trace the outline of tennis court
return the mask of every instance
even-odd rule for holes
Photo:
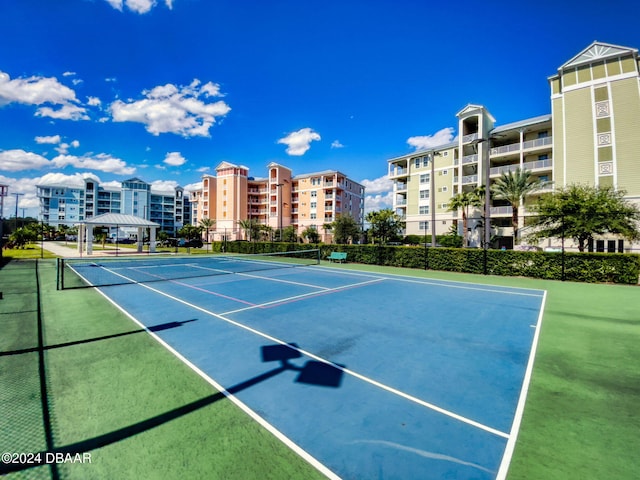
[[[247,412],[330,478],[500,478],[505,475],[518,427],[545,297],[544,291],[480,285],[331,269],[308,264],[312,254],[303,262],[274,258],[233,259],[220,256],[182,264],[176,259],[144,259],[108,262],[68,263],[68,267],[88,283],[111,285],[100,287],[102,293],[217,387],[223,389]],[[299,268],[278,268],[295,264]]]

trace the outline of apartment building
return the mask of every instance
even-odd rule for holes
[[[637,49],[595,42],[557,69],[557,73],[549,77],[551,113],[503,125],[496,125],[496,121],[485,106],[469,104],[456,114],[459,134],[454,142],[388,160],[388,176],[393,182],[393,210],[406,220],[406,234],[445,234],[454,229],[462,235],[462,211],[452,212],[448,206],[449,199],[457,193],[492,184],[502,173],[519,168],[528,170],[549,186],[537,194],[574,183],[609,186],[625,190],[629,200],[640,203],[640,163],[636,160],[640,148],[640,65]],[[485,207],[469,211],[468,234],[470,245],[478,246],[484,236],[484,217],[489,214],[494,247],[513,247],[512,210],[508,202],[492,199],[487,213]],[[601,251],[627,251],[630,246],[612,239],[602,238],[592,248]],[[524,225],[527,213],[526,205],[521,210],[520,224]],[[536,201],[533,196],[526,201],[531,204]]]
[[[274,232],[293,225],[298,235],[308,228],[316,228],[324,241],[330,241],[330,233],[323,225],[333,222],[339,215],[349,215],[359,223],[364,221],[364,187],[338,171],[331,170],[294,176],[292,171],[287,167],[273,162],[267,165],[267,178],[257,178],[249,176],[249,168],[223,161],[216,169],[216,174],[203,176],[202,190],[191,192],[191,202],[193,206],[193,223],[197,224],[204,218],[214,219],[216,223],[210,234],[211,240],[243,240],[245,234],[238,223],[245,220],[255,220],[258,224],[270,227]]]
[[[103,186],[91,179],[85,179],[84,185],[66,184],[45,184],[36,186],[43,221],[56,228],[62,225],[72,226],[89,218],[108,213],[116,213],[137,216],[160,224],[160,230],[173,235],[185,224],[191,223],[191,205],[182,187],[177,187],[171,191],[160,191],[138,178],[132,178],[122,182],[120,186]]]

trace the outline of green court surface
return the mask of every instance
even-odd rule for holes
[[[55,291],[55,261],[38,261],[40,299],[38,303],[35,261],[23,260],[10,262],[0,270],[0,395],[0,452],[89,452],[91,462],[14,468],[7,478],[136,478],[184,478],[293,479],[322,478],[321,474],[267,431],[254,422],[93,289]],[[640,294],[639,287],[566,283],[515,278],[488,277],[343,264],[334,267],[545,290],[549,291],[529,394],[508,479],[635,478],[640,468],[640,437]],[[0,473],[7,472],[7,465],[0,465]]]

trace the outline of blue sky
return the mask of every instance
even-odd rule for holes
[[[19,214],[38,216],[35,184],[74,181],[91,174],[104,183],[121,181],[134,176],[159,186],[192,186],[223,161],[246,165],[254,177],[266,176],[266,164],[276,161],[289,167],[297,174],[336,168],[367,187],[367,209],[390,207],[389,184],[385,177],[388,159],[452,139],[457,135],[455,114],[469,103],[484,104],[500,125],[551,112],[547,76],[595,40],[636,48],[640,48],[639,1],[548,1],[433,2],[414,0],[0,0],[0,28],[4,41],[0,42],[0,184],[9,184],[10,193],[19,192]],[[15,214],[15,196],[5,198],[4,217]]]

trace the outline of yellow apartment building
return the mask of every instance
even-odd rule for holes
[[[557,69],[557,73],[548,78],[551,91],[551,114],[531,118],[499,126],[485,106],[470,104],[457,113],[458,135],[454,142],[388,160],[388,175],[393,183],[393,210],[406,220],[406,234],[447,234],[452,228],[462,235],[462,211],[449,211],[448,200],[458,193],[489,185],[504,172],[518,168],[527,169],[550,186],[537,194],[574,183],[609,186],[625,190],[630,201],[640,203],[640,63],[637,49],[595,42]],[[485,235],[483,218],[489,215],[494,247],[513,247],[512,209],[507,202],[491,199],[488,206],[469,211],[468,236],[471,246],[479,246]],[[635,247],[615,238],[600,238],[589,248],[598,251],[630,251]],[[519,223],[524,227],[524,219],[528,214],[525,203]],[[552,239],[540,246],[556,247],[558,242]],[[527,197],[527,203],[532,204],[536,199]]]
[[[216,169],[216,174],[203,176],[202,189],[190,193],[193,209],[193,223],[197,224],[204,218],[215,219],[215,226],[210,233],[210,240],[242,240],[246,234],[238,224],[244,220],[255,220],[258,224],[270,227],[274,232],[293,225],[299,237],[306,228],[315,228],[324,242],[331,242],[331,231],[324,226],[331,223],[340,215],[348,215],[361,225],[364,220],[364,187],[339,171],[331,170],[294,176],[288,167],[272,162],[267,167],[268,173],[266,178],[251,178],[248,167],[222,162]]]

